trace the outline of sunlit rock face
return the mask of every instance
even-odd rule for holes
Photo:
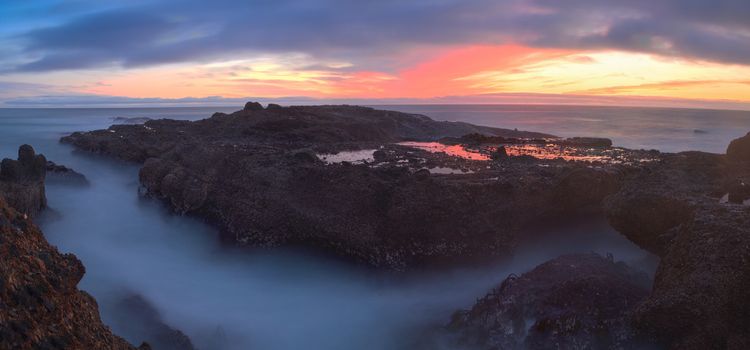
[[[624,264],[595,254],[564,255],[545,263],[520,276],[512,275],[502,282],[499,286],[477,302],[470,310],[457,312],[448,326],[446,338],[449,343],[473,349],[548,349],[552,343],[559,349],[613,349],[630,348],[640,343],[633,335],[628,320],[628,313],[647,297],[650,285],[647,275]]]
[[[4,200],[0,199],[0,280],[0,349],[86,349],[127,350],[135,348],[111,332],[100,320],[96,301],[90,295],[75,288],[86,270],[73,254],[61,254],[45,240],[38,228],[24,215],[7,206]]]

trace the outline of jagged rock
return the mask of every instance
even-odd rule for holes
[[[750,300],[746,297],[750,284],[750,207],[742,204],[737,200],[726,202],[719,199],[726,193],[739,193],[733,187],[742,179],[750,179],[750,168],[733,166],[734,158],[697,152],[686,152],[665,157],[662,161],[645,167],[616,194],[607,199],[605,207],[612,225],[636,244],[659,255],[661,259],[655,278],[653,292],[634,312],[632,320],[637,332],[671,349],[741,349],[750,345]]]
[[[494,160],[500,161],[508,159],[508,155],[505,147],[504,146],[500,146],[491,154],[491,158]]]
[[[448,333],[456,345],[477,349],[616,349],[633,348],[640,342],[634,338],[628,322],[628,313],[648,295],[650,283],[647,275],[624,264],[593,254],[565,255],[547,262],[520,276],[511,275],[502,284],[476,303],[471,310],[457,312],[448,326]]]
[[[100,320],[96,302],[90,295],[75,288],[85,271],[80,261],[72,254],[61,254],[53,247],[49,245],[39,230],[26,216],[8,207],[4,200],[0,199],[0,272],[0,349],[82,349],[127,350],[135,348],[111,332]],[[28,153],[22,159],[36,159],[27,157]]]
[[[20,211],[28,215],[33,216],[46,207],[46,200],[44,182],[46,175],[46,165],[47,161],[43,155],[36,155],[34,149],[28,145],[23,145],[19,148],[18,155],[18,160],[3,159],[0,165],[0,191],[11,206]]]
[[[90,183],[84,175],[74,170],[62,165],[59,165],[51,161],[47,161],[46,168],[47,175],[46,176],[46,183],[53,183],[78,186],[86,186]]]
[[[138,295],[131,295],[124,298],[118,303],[114,307],[115,320],[113,326],[121,331],[121,335],[128,337],[143,337],[149,346],[156,350],[194,350],[192,342],[184,333],[165,324],[157,310],[142,297]]]
[[[266,108],[268,110],[282,110],[283,108],[283,107],[277,104],[270,103],[272,104],[268,104]]]
[[[726,152],[727,156],[731,161],[736,162],[750,162],[750,132],[746,136],[733,140],[729,145]]]
[[[258,102],[247,102],[244,107],[244,110],[247,111],[260,111],[264,110],[263,106]]]

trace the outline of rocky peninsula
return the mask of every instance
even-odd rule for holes
[[[216,224],[228,242],[245,246],[310,246],[369,266],[399,269],[509,256],[517,242],[522,227],[541,220],[586,214],[600,209],[602,200],[619,189],[624,174],[622,165],[611,163],[593,167],[589,164],[558,159],[539,160],[529,156],[489,162],[491,150],[476,144],[471,148],[434,141],[480,134],[515,142],[517,146],[529,146],[529,140],[549,140],[554,143],[569,142],[546,134],[476,126],[464,123],[438,122],[424,116],[352,106],[276,107],[264,109],[250,102],[245,109],[228,115],[222,113],[200,121],[150,120],[141,125],[114,125],[108,129],[74,134],[61,139],[81,149],[143,163],[139,178],[147,193],[167,202],[175,212],[198,216]],[[429,148],[433,146],[453,147],[458,157]]]
[[[563,138],[537,133],[434,121],[424,116],[350,106],[286,107],[249,103],[240,111],[198,121],[150,120],[141,125],[115,125],[105,130],[75,133],[61,140],[78,148],[141,163],[140,179],[146,194],[162,199],[177,213],[198,216],[218,225],[226,242],[242,246],[304,246],[321,250],[370,266],[396,270],[497,259],[510,256],[529,225],[593,215],[606,215],[612,226],[637,245],[661,258],[654,280],[615,260],[594,255],[571,255],[552,260],[523,275],[509,277],[470,310],[457,313],[443,332],[452,341],[485,349],[512,348],[545,348],[545,344],[580,349],[647,347],[676,349],[743,348],[750,346],[750,304],[744,296],[750,285],[750,231],[750,135],[732,142],[725,155],[691,152],[673,154],[613,147],[610,140],[594,138]]]

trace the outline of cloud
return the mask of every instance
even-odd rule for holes
[[[302,96],[288,96],[269,99],[252,97],[230,98],[215,96],[172,99],[160,98],[137,98],[102,95],[59,95],[37,96],[0,101],[0,106],[29,108],[72,107],[180,107],[190,106],[211,107],[233,107],[240,110],[246,101],[258,101],[264,104],[275,103],[286,105],[343,104],[378,106],[411,105],[418,104],[532,104],[621,106],[683,108],[707,108],[750,111],[750,102],[684,99],[647,96],[604,96],[528,93],[496,93],[490,94],[460,95],[425,98],[314,98]]]
[[[187,62],[204,62],[242,58],[258,54],[298,52],[321,58],[343,59],[363,70],[395,71],[403,66],[399,54],[416,48],[466,44],[493,45],[511,42],[548,48],[577,49],[608,48],[750,65],[750,0],[634,0],[630,1],[604,0],[425,0],[403,1],[391,0],[369,1],[329,0],[265,0],[247,1],[233,0],[197,1],[155,0],[128,6],[115,6],[110,3],[90,2],[91,11],[67,18],[62,22],[28,30],[18,36],[26,62],[10,69],[17,71],[49,71],[113,66],[134,67]]]

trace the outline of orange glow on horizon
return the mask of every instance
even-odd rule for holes
[[[211,96],[236,97],[252,96],[274,98],[292,96],[304,96],[317,98],[426,98],[505,93],[526,93],[604,96],[629,96],[750,101],[750,66],[743,66],[665,58],[652,55],[610,51],[581,51],[542,49],[516,45],[478,46],[447,47],[415,64],[394,72],[358,71],[348,62],[317,62],[314,58],[301,55],[277,56],[201,65],[164,66],[119,73],[103,82],[81,86],[80,92],[118,96],[171,98]]]

